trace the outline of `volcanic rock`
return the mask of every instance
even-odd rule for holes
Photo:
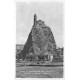
[[[34,56],[35,59],[36,57],[37,56],[41,54],[43,55],[44,54],[45,56],[46,52],[48,54],[53,54],[54,55],[55,54],[56,46],[55,40],[52,32],[49,26],[48,26],[43,22],[45,21],[39,20],[37,22],[37,17],[35,13],[34,18],[34,24],[32,28],[30,33],[29,34],[28,38],[24,46],[22,51],[21,52],[21,57],[24,61],[26,58],[26,57],[30,55],[30,54]]]

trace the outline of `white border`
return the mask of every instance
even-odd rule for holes
[[[64,0],[14,0],[17,2],[64,2]]]

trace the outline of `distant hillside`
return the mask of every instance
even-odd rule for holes
[[[21,53],[22,48],[23,50],[24,45],[20,44],[16,44],[16,53],[17,55],[20,51]]]

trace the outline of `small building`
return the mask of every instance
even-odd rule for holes
[[[45,57],[45,61],[52,61],[53,59],[53,54],[48,53],[50,52],[45,52],[47,53],[44,53]]]

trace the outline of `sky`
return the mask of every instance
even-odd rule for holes
[[[44,21],[46,25],[50,27],[52,32],[54,36],[54,37],[57,47],[63,47],[63,26],[64,28],[63,21],[63,2],[17,2],[16,5],[16,44],[25,44],[26,41],[31,30],[33,25],[34,15],[36,13],[38,21],[39,19],[43,21]]]

